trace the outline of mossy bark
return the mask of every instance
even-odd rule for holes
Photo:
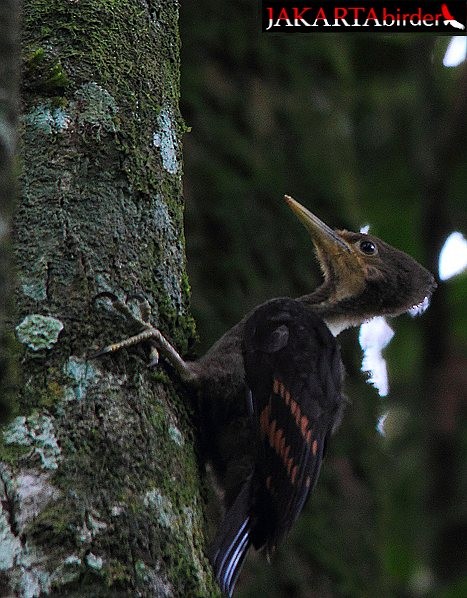
[[[0,424],[11,416],[16,368],[12,346],[12,335],[5,324],[10,317],[13,305],[12,296],[12,275],[11,220],[16,196],[15,173],[15,163],[19,91],[19,0],[6,0],[0,4]]]
[[[4,429],[0,439],[0,494],[3,506],[0,516],[0,595],[37,596],[217,596],[205,552],[203,502],[190,407],[165,371],[149,372],[142,352],[131,351],[98,361],[88,358],[93,350],[128,334],[125,324],[92,299],[101,291],[111,291],[123,299],[127,293],[143,292],[152,305],[155,322],[183,353],[195,331],[189,313],[182,224],[181,169],[181,137],[184,127],[178,110],[179,78],[178,2],[162,0],[80,0],[25,0],[24,7],[23,73],[22,197],[16,217],[15,245],[18,276],[16,332],[21,350],[22,382],[18,395],[18,416]]]

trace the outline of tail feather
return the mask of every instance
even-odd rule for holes
[[[246,555],[251,542],[251,518],[249,513],[250,501],[250,483],[246,483],[232,506],[226,514],[221,524],[211,549],[211,560],[217,581],[225,595],[231,598]]]

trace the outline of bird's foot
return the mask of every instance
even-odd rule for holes
[[[117,296],[109,292],[102,292],[95,297],[95,300],[102,299],[108,299],[113,310],[124,316],[131,326],[140,332],[119,342],[108,345],[92,355],[91,358],[96,358],[106,354],[116,352],[123,348],[127,348],[143,342],[150,342],[150,358],[149,367],[154,367],[158,364],[159,358],[159,353],[157,347],[157,341],[161,338],[167,343],[166,339],[162,335],[159,330],[152,326],[150,322],[151,314],[151,306],[145,297],[139,294],[134,294],[128,297],[125,302],[121,301]],[[139,315],[135,314],[128,304],[134,300],[137,300],[136,307]]]
[[[145,342],[150,344],[150,356],[149,367],[154,367],[159,363],[159,350],[165,359],[169,361],[178,373],[182,380],[190,384],[197,385],[198,375],[194,370],[193,364],[185,362],[169,341],[163,336],[161,332],[150,323],[151,308],[147,300],[140,293],[129,296],[126,302],[121,301],[113,293],[103,292],[96,296],[95,299],[106,299],[110,300],[112,308],[125,317],[138,333],[119,342],[107,346],[90,356],[94,358]],[[128,303],[137,299],[138,316],[134,314]]]

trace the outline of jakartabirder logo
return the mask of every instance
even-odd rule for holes
[[[449,2],[408,0],[400,2],[393,0],[360,0],[319,0],[315,2],[295,2],[288,0],[262,0],[262,28],[264,32],[324,32],[365,31],[400,32],[433,32],[450,34],[454,33],[454,29],[465,30],[466,18],[466,0],[450,0]]]

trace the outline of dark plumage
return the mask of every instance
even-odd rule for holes
[[[324,275],[324,282],[315,292],[297,299],[276,299],[259,306],[217,341],[209,351],[197,361],[185,362],[173,347],[149,321],[150,312],[148,303],[141,300],[141,318],[136,319],[125,305],[110,296],[115,307],[142,328],[142,332],[131,338],[104,348],[97,356],[145,341],[151,342],[152,365],[157,364],[158,350],[171,363],[186,384],[198,389],[201,397],[205,428],[201,431],[214,471],[223,490],[226,514],[219,528],[211,550],[211,557],[216,577],[225,594],[232,595],[241,567],[249,547],[265,548],[270,554],[296,520],[317,480],[329,437],[341,419],[344,401],[342,395],[342,366],[335,337],[345,328],[358,325],[375,316],[396,316],[429,299],[436,285],[432,275],[409,256],[369,234],[333,230],[293,199],[286,196],[287,203],[309,231]]]
[[[251,396],[251,416],[254,422],[254,436],[257,440],[253,472],[225,517],[214,542],[211,557],[221,588],[230,597],[249,545],[257,549],[265,547],[270,554],[296,520],[317,480],[329,435],[341,419],[344,402],[341,392],[342,378],[342,365],[336,341],[323,321],[299,301],[288,299],[276,299],[257,308],[245,322],[242,346],[247,388]]]

